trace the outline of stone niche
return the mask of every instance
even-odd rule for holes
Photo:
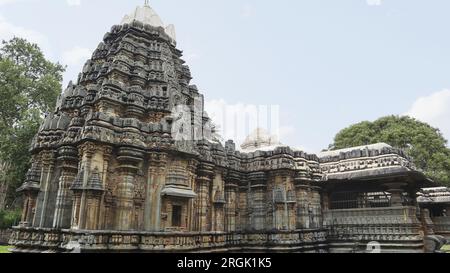
[[[198,195],[193,191],[192,176],[188,170],[189,162],[181,160],[177,160],[172,162],[167,174],[164,187],[161,193],[162,200],[161,217],[161,229],[167,231],[189,231],[191,228],[191,221],[193,213],[193,199]]]
[[[162,226],[165,231],[189,231],[189,215],[188,217],[190,199],[186,198],[170,196],[164,196],[163,199],[163,203],[161,216],[162,222]]]

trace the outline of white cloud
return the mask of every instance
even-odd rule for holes
[[[382,4],[382,0],[366,0],[366,3],[370,6],[381,6]]]
[[[41,33],[36,31],[19,26],[13,24],[0,15],[0,40],[8,40],[14,37],[18,37],[27,39],[30,42],[38,44],[41,48],[47,57],[51,58],[52,56],[50,48],[50,43],[47,37]],[[0,0],[1,1],[5,4],[5,0]]]
[[[61,60],[63,64],[71,66],[72,65],[78,65],[82,63],[91,57],[92,52],[90,49],[77,46],[75,47],[70,49],[62,53]]]
[[[66,0],[67,4],[70,6],[80,6],[81,4],[81,0]]]
[[[450,140],[450,89],[446,89],[441,91],[434,93],[428,96],[418,98],[406,114],[417,119],[428,123],[434,127],[439,128],[446,138]]]

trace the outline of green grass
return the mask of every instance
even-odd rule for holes
[[[12,247],[10,246],[0,246],[0,254],[3,253],[10,253],[8,250],[8,248]]]
[[[443,246],[441,250],[444,251],[448,253],[450,253],[450,245],[446,245],[444,246]]]

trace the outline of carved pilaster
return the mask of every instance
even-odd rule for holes
[[[404,187],[408,185],[405,183],[387,183],[384,185],[387,189],[387,193],[388,191],[391,195],[391,200],[390,198],[391,206],[392,207],[398,207],[403,206],[403,193],[405,192]]]
[[[78,167],[78,156],[77,149],[73,147],[69,146],[65,146],[58,149],[58,160],[60,164],[61,171],[59,179],[59,186],[56,201],[55,216],[54,214],[53,227],[56,228],[69,228],[70,226],[72,206],[73,204],[73,196],[70,188],[76,176]]]
[[[224,179],[226,175],[226,170],[222,168],[216,168],[214,175],[214,179],[212,185],[211,191],[212,203],[211,222],[212,220],[211,227],[211,231],[225,231],[225,206],[226,202],[225,197],[225,186]]]
[[[241,178],[239,173],[235,171],[229,171],[225,180],[225,198],[226,202],[225,207],[225,232],[233,232],[237,230],[237,222],[236,218],[238,209],[238,200],[239,192],[238,194],[239,189],[238,184]]]
[[[41,187],[41,191],[38,197],[35,216],[34,225],[41,228],[50,226],[52,223],[50,222],[53,212],[48,205],[49,203],[51,187],[52,187],[51,182],[53,175],[55,167],[55,161],[56,157],[54,151],[42,151],[40,154],[42,170],[41,171],[42,174],[40,183]]]
[[[196,179],[197,177],[196,172],[198,164],[198,160],[189,160],[187,168],[188,174],[188,182],[189,186],[192,190],[196,188]],[[190,231],[195,230],[195,220],[194,222],[195,214],[195,202],[194,198],[189,200],[187,216],[188,214],[188,221],[187,225]]]
[[[81,168],[84,169],[83,176],[81,177],[82,181],[81,189],[82,188],[79,204],[78,227],[80,229],[86,229],[86,210],[87,194],[84,189],[86,188],[92,164],[92,159],[94,155],[98,148],[96,144],[92,142],[86,142],[79,147],[79,153],[81,156]]]
[[[263,172],[256,172],[249,175],[250,186],[251,190],[251,212],[249,221],[251,230],[263,230],[265,229],[267,201],[266,199],[267,183],[267,175]]]
[[[214,173],[214,165],[206,162],[200,162],[199,166],[197,171],[196,188],[197,197],[196,202],[197,209],[196,214],[196,221],[195,230],[204,232],[209,230],[211,226],[209,215],[210,209],[210,186],[212,181],[212,177]]]
[[[111,158],[113,151],[113,147],[109,146],[103,146],[102,148],[103,160],[102,172],[101,177],[103,188],[105,191],[107,188],[108,174]],[[105,196],[103,193],[100,198],[99,211],[99,220],[98,227],[101,229],[106,229],[107,222],[109,221],[105,218],[109,216],[108,211],[110,208],[105,207]]]
[[[144,207],[144,229],[147,231],[159,231],[161,228],[160,224],[161,220],[161,192],[164,186],[165,180],[165,173],[167,162],[167,154],[154,152],[149,154],[149,162],[148,175],[146,189],[146,193]]]
[[[140,168],[144,156],[142,151],[131,148],[123,147],[119,149],[117,160],[118,160],[120,164],[118,168],[120,178],[117,187],[117,202],[116,221],[115,225],[117,230],[124,230],[124,231],[132,229],[133,225],[134,196],[135,182],[136,175]]]

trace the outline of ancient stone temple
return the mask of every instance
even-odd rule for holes
[[[422,189],[419,194],[418,201],[424,212],[423,215],[426,226],[426,232],[439,235],[444,237],[448,240],[450,240],[450,189],[445,187],[436,187],[434,188],[430,188]]]
[[[190,85],[191,74],[176,46],[175,27],[164,25],[157,14],[146,4],[125,17],[121,24],[112,27],[86,64],[75,83],[70,83],[59,99],[54,113],[46,118],[32,144],[32,165],[22,186],[18,189],[24,197],[22,222],[14,230],[11,240],[16,252],[93,252],[97,251],[148,252],[243,251],[310,252],[365,252],[369,243],[375,242],[384,252],[423,252],[425,239],[423,215],[415,197],[420,188],[434,184],[417,170],[403,151],[383,143],[318,154],[308,154],[285,146],[262,130],[258,130],[248,138],[239,151],[232,140],[222,144],[216,140],[213,125],[203,109],[203,98],[195,85]]]

